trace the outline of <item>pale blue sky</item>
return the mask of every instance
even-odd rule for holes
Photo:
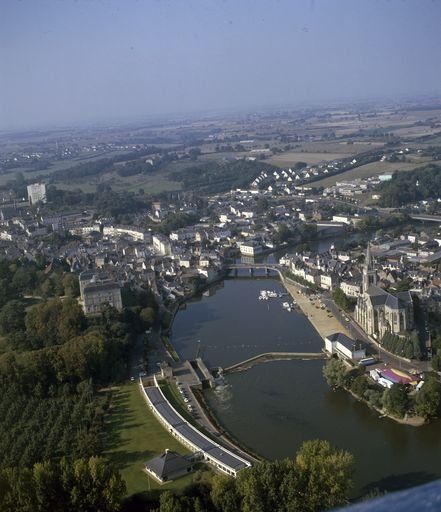
[[[385,96],[398,98],[405,95],[441,93],[441,2],[437,0],[99,0],[0,0],[0,129],[13,129],[21,127],[149,117],[168,113],[213,111],[250,108]]]

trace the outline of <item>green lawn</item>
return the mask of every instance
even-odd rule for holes
[[[337,182],[351,180],[358,178],[362,179],[378,175],[384,173],[390,172],[392,173],[396,171],[405,172],[414,170],[414,169],[431,163],[431,159],[429,158],[417,156],[406,162],[374,162],[343,172],[339,174],[327,177],[312,183],[311,186],[316,187],[328,187],[333,185]]]
[[[105,433],[105,454],[114,462],[121,473],[126,483],[128,496],[156,489],[164,489],[180,490],[193,482],[206,477],[207,471],[202,470],[161,486],[143,472],[143,463],[161,453],[167,448],[182,454],[186,454],[190,452],[166,431],[149,409],[142,395],[138,383],[131,383],[120,387],[114,396],[112,409],[107,418]]]

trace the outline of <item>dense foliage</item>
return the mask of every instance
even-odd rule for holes
[[[0,474],[0,510],[36,510],[27,501],[32,494],[40,492],[42,483],[33,479],[33,469],[26,469],[37,463],[56,464],[65,457],[64,464],[82,467],[82,473],[87,474],[90,461],[72,462],[79,458],[87,458],[101,454],[104,417],[110,398],[109,393],[97,392],[97,387],[126,378],[132,344],[136,337],[156,321],[157,305],[151,292],[123,289],[123,297],[126,307],[121,313],[108,306],[100,316],[86,318],[74,297],[78,291],[78,276],[65,272],[63,264],[55,265],[0,261],[0,280],[3,284],[0,294],[0,330],[3,352],[0,356],[0,468],[5,468]],[[58,481],[45,482],[47,492],[58,500],[52,509],[44,504],[37,510],[117,510],[122,493],[111,488],[122,489],[119,475],[111,473],[110,492],[117,492],[111,506],[106,505],[106,497],[102,496],[103,503],[97,505],[97,497],[92,495],[87,498],[93,501],[84,506],[65,491],[58,496],[60,489]],[[17,482],[10,480],[13,476],[27,485],[25,494]],[[43,292],[61,295],[47,298],[35,294]],[[89,467],[106,472],[101,463]],[[52,286],[43,286],[49,280]],[[81,485],[90,485],[85,480]],[[14,500],[18,501],[13,509]]]
[[[340,359],[333,357],[324,365],[323,370],[323,374],[329,386],[335,389],[344,387],[346,383],[346,379],[347,369],[344,363]]]
[[[93,207],[98,216],[111,216],[118,222],[121,215],[128,214],[132,214],[148,207],[148,203],[132,192],[118,193],[112,190],[109,185],[98,186],[96,192],[84,193],[80,189],[74,190],[67,190],[59,189],[53,185],[47,186],[47,196],[49,203],[47,206],[55,211],[69,209],[88,208]]]
[[[410,359],[418,359],[422,357],[421,343],[416,331],[413,331],[410,337],[401,337],[392,333],[388,332],[385,333],[381,341],[381,346],[388,351],[403,357]]]
[[[332,296],[332,298],[335,303],[342,309],[346,311],[351,311],[355,308],[356,300],[348,297],[345,294],[341,289],[342,288],[337,288],[333,291]]]
[[[125,484],[120,475],[106,459],[96,457],[78,459],[74,461],[63,459],[59,462],[49,461],[38,463],[28,468],[13,468],[0,470],[0,511],[5,512],[115,512],[120,510],[120,504],[125,492]]]
[[[208,489],[200,488],[198,492],[188,493],[183,496],[177,496],[168,491],[161,494],[159,512],[192,512],[196,510],[211,512],[265,512],[269,511],[280,512],[316,512],[332,508],[345,503],[350,489],[353,470],[353,456],[347,452],[335,449],[326,441],[315,440],[303,443],[294,460],[287,459],[271,462],[262,462],[240,473],[237,479],[221,475],[216,475]]]
[[[441,167],[433,164],[415,170],[410,172],[395,173],[390,181],[383,183],[378,191],[381,194],[380,205],[384,207],[397,207],[422,200],[439,198],[441,194]]]
[[[26,467],[40,461],[66,456],[70,458],[88,457],[101,453],[100,435],[102,427],[104,411],[107,404],[106,400],[94,394],[93,386],[87,382],[72,391],[70,386],[51,387],[46,394],[39,384],[29,393],[25,393],[16,385],[3,385],[0,389],[0,467]]]

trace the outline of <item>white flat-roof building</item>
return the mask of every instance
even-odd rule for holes
[[[342,333],[335,333],[327,336],[325,339],[325,350],[331,354],[337,354],[340,358],[344,359],[359,360],[367,356],[364,345],[360,342],[353,340],[344,334]]]

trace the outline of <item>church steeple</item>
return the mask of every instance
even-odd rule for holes
[[[366,292],[369,287],[377,285],[377,276],[373,260],[370,249],[370,242],[368,242],[365,258],[365,262],[363,268],[363,292]]]

